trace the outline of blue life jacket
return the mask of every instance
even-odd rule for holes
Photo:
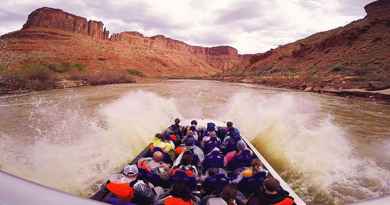
[[[223,168],[224,166],[224,158],[223,154],[218,151],[212,151],[212,152],[207,155],[206,155],[205,159],[203,163],[203,167],[205,171],[206,170],[210,168]]]
[[[205,153],[209,153],[211,151],[215,148],[218,147],[216,148],[220,148],[221,143],[219,139],[217,138],[211,138],[209,141],[208,140],[204,146],[204,151]]]
[[[229,183],[229,179],[223,174],[218,174],[216,175],[207,177],[204,182],[203,185],[203,187],[207,194],[211,194],[213,192],[218,194],[221,192],[225,185],[226,185]]]
[[[174,175],[170,177],[171,184],[173,184],[179,182],[183,182],[187,184],[193,190],[197,189],[196,188],[196,178],[193,176],[187,176],[187,175],[184,170],[177,170]]]
[[[249,177],[245,177],[238,183],[238,187],[239,191],[248,196],[255,192],[255,190],[259,187],[261,187],[264,181],[267,173],[262,171],[257,173],[253,176]]]
[[[120,200],[120,199],[112,195],[113,196],[108,197],[105,201],[106,202],[113,205],[136,205],[136,204],[129,202],[124,202]]]
[[[231,170],[235,170],[239,168],[248,167],[251,165],[251,162],[253,158],[253,155],[251,151],[247,149],[245,150],[244,150],[239,154],[233,157],[233,159],[228,163],[227,168],[227,169]]]
[[[223,153],[225,154],[232,151],[236,149],[236,145],[237,141],[232,137],[230,137],[226,139],[225,140],[223,144],[224,145],[222,149]]]

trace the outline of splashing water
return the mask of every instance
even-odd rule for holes
[[[274,95],[270,97],[256,96],[249,93],[242,93],[233,96],[225,107],[226,111],[222,118],[234,121],[244,135],[251,139],[256,147],[271,163],[277,169],[282,172],[298,193],[304,196],[304,200],[309,203],[322,204],[343,203],[381,196],[389,192],[390,184],[390,172],[379,167],[372,161],[356,156],[352,145],[346,137],[346,133],[333,122],[332,116],[319,114],[320,107],[308,98],[301,98],[287,94]]]
[[[33,134],[33,143],[22,147],[19,142],[4,134],[0,133],[1,139],[0,148],[9,155],[3,155],[0,159],[1,169],[48,186],[78,195],[87,195],[92,191],[90,187],[100,180],[104,179],[112,173],[116,171],[142,150],[156,133],[160,131],[176,116],[180,116],[171,100],[163,98],[151,93],[137,92],[132,92],[117,100],[98,109],[98,117],[88,117],[84,115],[79,104],[72,106],[72,101],[75,97],[69,98],[62,102],[48,102],[42,103],[42,99],[36,99],[31,115],[31,128],[36,131]]]

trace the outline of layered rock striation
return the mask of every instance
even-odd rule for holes
[[[86,18],[74,15],[63,11],[59,9],[55,9],[46,7],[44,7],[34,11],[29,15],[26,23],[24,24],[23,29],[38,28],[58,29],[69,32],[84,34],[90,36],[95,39],[102,40],[109,38],[109,32],[104,28],[104,24],[100,21],[88,20]]]

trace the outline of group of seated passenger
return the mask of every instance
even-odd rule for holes
[[[136,164],[130,164],[125,167],[120,175],[113,175],[105,187],[111,192],[104,200],[114,205],[126,204],[147,205],[155,204],[170,205],[193,205],[197,204],[206,205],[242,205],[246,204],[255,205],[269,204],[290,205],[295,204],[287,192],[282,189],[278,181],[272,177],[264,167],[261,162],[242,139],[237,128],[233,128],[233,122],[228,122],[226,127],[218,127],[213,123],[208,123],[206,128],[199,128],[195,120],[191,121],[191,125],[186,127],[180,125],[180,120],[175,118],[175,123],[168,128],[162,133],[158,133],[143,157],[139,159]]]

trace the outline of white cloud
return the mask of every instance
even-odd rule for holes
[[[248,53],[263,52],[279,45],[295,41],[311,34],[344,25],[365,15],[363,6],[374,0],[275,0],[271,1],[249,0],[242,1],[238,0],[213,1],[207,0],[170,0],[164,1],[142,0],[114,0],[110,1],[100,0],[93,1],[81,0],[49,0],[45,1],[27,0],[3,0],[0,10],[0,33],[6,33],[21,27],[31,11],[37,8],[45,6],[59,8],[72,13],[92,19],[102,20],[111,32],[119,32],[127,30],[141,32],[149,36],[152,35],[161,34],[193,44],[210,46],[226,44],[236,47],[240,53]]]

